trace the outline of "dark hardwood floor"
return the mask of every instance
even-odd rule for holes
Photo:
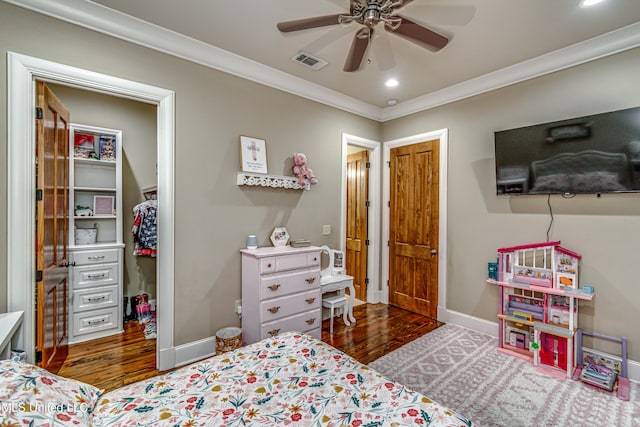
[[[155,368],[155,339],[146,340],[137,322],[133,321],[126,324],[123,334],[71,345],[67,359],[60,371],[59,375],[89,383],[99,388],[109,391],[134,382],[151,377],[160,373]],[[340,318],[334,318],[334,334],[329,334],[329,319],[323,322],[322,340],[343,351],[362,363],[366,364],[437,328],[443,324],[427,317],[383,304],[364,304],[354,307],[355,325],[346,327]]]
[[[363,304],[353,308],[356,324],[348,327],[344,325],[342,318],[335,317],[333,336],[329,332],[329,320],[323,321],[322,340],[346,353],[362,363],[366,364],[439,327],[444,324],[430,318],[395,307],[384,304]]]

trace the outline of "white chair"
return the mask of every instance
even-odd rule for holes
[[[336,295],[332,296],[322,297],[322,306],[330,309],[330,332],[332,335],[333,331],[334,310],[337,308],[342,307],[346,305],[346,297],[343,295]]]

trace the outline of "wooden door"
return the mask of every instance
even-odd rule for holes
[[[439,179],[439,140],[393,148],[390,152],[390,211],[389,270],[389,304],[434,318],[437,318],[438,284],[438,251]]]
[[[347,201],[346,224],[346,268],[347,274],[354,277],[354,288],[356,293],[355,297],[366,302],[367,286],[367,245],[368,211],[367,207],[368,195],[368,151],[364,150],[347,156]]]
[[[66,358],[68,346],[68,260],[67,256],[68,238],[68,217],[69,113],[63,105],[43,82],[37,82],[37,92],[38,116],[36,122],[36,183],[37,187],[36,192],[36,270],[36,347],[38,364],[50,371],[56,373]]]

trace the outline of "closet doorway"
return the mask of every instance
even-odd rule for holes
[[[364,302],[377,303],[381,301],[381,294],[378,270],[375,266],[380,250],[379,234],[380,220],[379,212],[380,208],[380,143],[351,135],[343,134],[342,141],[343,164],[341,248],[345,252],[347,273],[354,277],[354,287],[356,291],[356,298]]]
[[[122,260],[118,262],[122,279],[117,281],[116,286],[124,299],[118,299],[117,304],[122,305],[122,310],[128,313],[132,310],[131,298],[137,296],[145,296],[146,300],[156,300],[156,256],[135,255],[132,231],[134,224],[134,208],[146,204],[145,188],[157,186],[156,166],[157,162],[157,106],[150,104],[115,96],[53,83],[46,84],[70,111],[71,123],[103,128],[116,129],[122,132],[122,142],[120,151],[122,212],[117,212],[118,217],[122,219],[122,227],[114,227],[112,222],[98,218],[93,221],[76,218],[76,226],[81,228],[92,224],[97,227],[98,241],[104,241],[111,233],[120,235],[114,241],[123,243]],[[74,319],[88,318],[95,319],[94,313],[87,313],[89,306],[81,308],[73,294],[83,293],[79,290],[71,293],[70,297],[73,302],[69,312],[71,324],[78,323],[74,331],[70,331],[70,345],[104,334],[91,332],[89,327],[80,324],[81,320],[75,322]],[[89,183],[101,184],[96,177],[104,171],[104,166],[90,164],[85,170],[87,175],[84,182],[78,182],[77,173],[75,182],[69,185],[86,185],[88,179]],[[140,329],[150,339],[155,325],[152,317],[145,316],[145,329]],[[124,315],[104,324],[123,327]],[[70,230],[69,244],[74,246],[73,235],[74,230]],[[103,294],[92,294],[85,290],[87,297],[99,297]],[[77,200],[83,193],[74,192]],[[101,250],[104,246],[97,246],[92,250]],[[101,288],[105,293],[108,288]],[[83,331],[74,337],[79,330]],[[76,313],[76,306],[80,311]]]
[[[159,247],[156,267],[158,316],[157,321],[158,329],[156,365],[159,370],[174,368],[175,358],[173,345],[174,321],[173,291],[174,287],[173,269],[174,263],[174,158],[174,92],[163,89],[44,60],[10,52],[8,56],[8,171],[8,200],[11,200],[8,213],[7,260],[8,311],[24,311],[24,319],[19,344],[26,350],[30,362],[34,362],[35,348],[34,284],[35,280],[34,258],[35,250],[35,233],[33,221],[35,210],[35,166],[33,161],[35,139],[33,121],[35,106],[35,80],[47,82],[138,101],[156,106],[156,128],[158,209],[163,212],[162,219],[158,224]]]

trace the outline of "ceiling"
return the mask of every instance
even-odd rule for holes
[[[282,34],[276,28],[277,22],[348,12],[349,0],[93,0],[4,0],[37,10],[69,20],[182,57],[277,87],[379,120],[384,120],[540,75],[640,45],[640,0],[610,0],[590,8],[580,8],[577,0],[415,0],[397,12],[450,38],[449,44],[440,51],[432,52],[386,31],[379,24],[360,71],[344,73],[343,66],[354,34],[361,25],[356,23],[337,25]],[[317,71],[290,60],[301,50],[326,61],[328,65]],[[393,76],[400,84],[394,88],[385,87],[384,82]],[[389,99],[397,100],[397,106],[389,107]],[[104,24],[91,20],[91,16],[98,17]],[[76,15],[68,15],[71,7]]]

